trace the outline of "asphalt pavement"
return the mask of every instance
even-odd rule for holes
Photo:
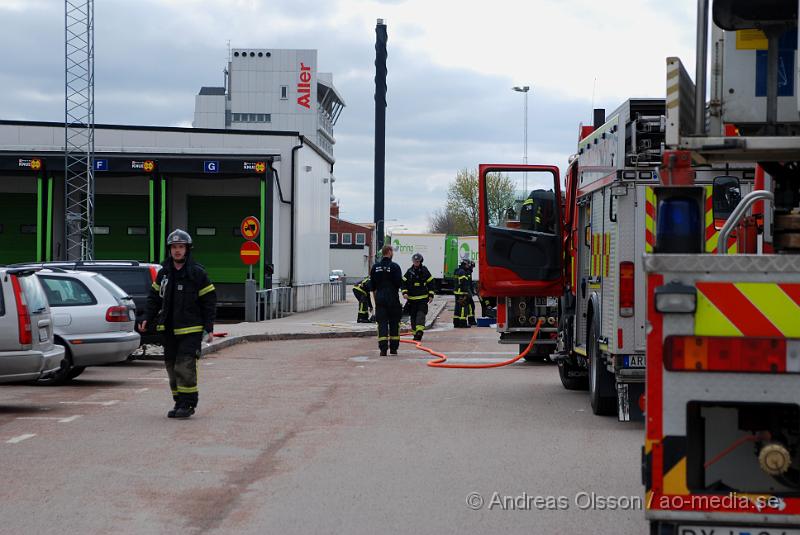
[[[426,356],[404,343],[398,357],[379,357],[375,338],[346,337],[241,343],[209,354],[200,361],[200,403],[196,416],[184,422],[165,418],[171,402],[162,363],[152,360],[88,369],[70,386],[52,388],[15,385],[0,387],[0,533],[211,533],[342,534],[593,533],[645,533],[639,465],[643,426],[591,415],[586,393],[563,390],[553,365],[524,363],[491,370],[445,370],[426,367]],[[424,338],[430,346],[448,353],[454,361],[492,362],[516,354],[515,346],[499,346],[493,328],[451,329],[449,307]]]

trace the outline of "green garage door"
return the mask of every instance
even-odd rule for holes
[[[189,229],[194,243],[193,257],[206,268],[212,281],[222,283],[244,283],[248,270],[242,263],[239,256],[240,247],[244,240],[240,234],[240,225],[243,219],[250,215],[258,216],[260,208],[259,197],[211,197],[189,196],[187,201]],[[253,272],[257,272],[257,264]]]
[[[37,215],[35,194],[17,193],[3,193],[0,197],[0,265],[18,262],[28,262],[36,260],[36,250],[37,228],[36,221]]]
[[[149,254],[149,231],[148,226],[149,210],[148,197],[135,195],[95,195],[95,258],[99,260],[132,260],[147,261]]]

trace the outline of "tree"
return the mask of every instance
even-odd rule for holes
[[[463,169],[458,172],[455,178],[448,186],[447,202],[445,207],[434,212],[429,218],[429,231],[465,235],[473,235],[478,233],[479,209],[478,174],[476,170]],[[488,204],[489,220],[494,223],[502,220],[507,208],[513,206],[515,197],[515,190],[514,183],[509,176],[498,173],[487,175],[486,189]]]

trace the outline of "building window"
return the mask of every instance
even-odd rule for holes
[[[237,113],[233,113],[232,115],[233,119],[232,118],[233,122],[240,122],[241,120],[241,114]]]
[[[366,243],[366,234],[364,233],[356,233],[356,245],[365,245]]]
[[[330,243],[331,245],[335,245],[338,244],[338,234],[336,233],[330,233]]]
[[[283,85],[285,86],[281,86],[280,91],[280,97],[283,101],[288,99],[288,86]]]
[[[128,227],[127,230],[127,234],[130,235],[147,235],[147,227]]]
[[[214,227],[196,227],[195,232],[196,236],[215,236],[216,234],[216,228]]]
[[[95,226],[94,229],[94,234],[97,235],[109,235],[110,233],[110,227],[108,226]]]
[[[271,121],[271,114],[265,114],[265,118],[264,122],[270,123]]]
[[[350,233],[342,233],[342,244],[345,245],[351,245],[352,243],[352,234]]]

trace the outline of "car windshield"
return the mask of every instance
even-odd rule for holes
[[[22,292],[25,298],[26,303],[29,309],[33,313],[37,313],[46,310],[48,305],[47,298],[39,281],[36,276],[19,276],[18,278]]]
[[[98,274],[94,277],[95,281],[96,281],[113,295],[118,302],[124,299],[129,298],[129,295],[121,288],[116,284],[110,280],[103,274]]]
[[[96,304],[95,298],[84,284],[76,279],[63,277],[54,277],[43,275],[39,275],[40,279],[43,285],[45,293],[50,305],[55,307],[64,306],[82,306]]]

